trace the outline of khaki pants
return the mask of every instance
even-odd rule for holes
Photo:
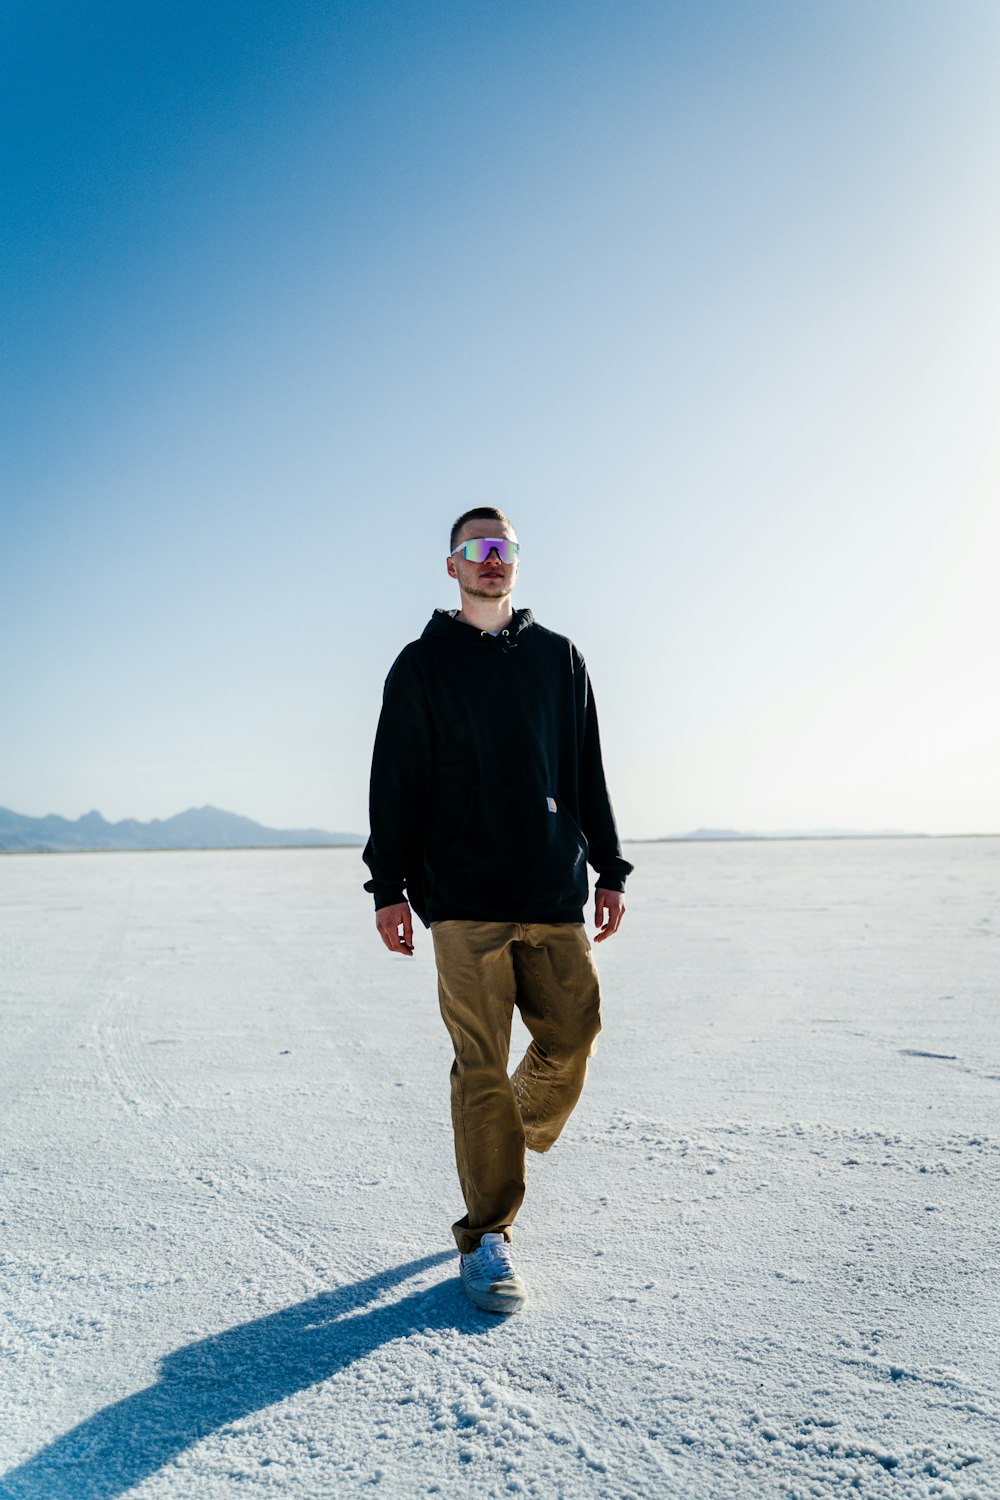
[[[580,1096],[600,1022],[599,980],[583,925],[449,920],[432,923],[441,1012],[456,1051],[450,1081],[457,1168],[468,1213],[452,1227],[461,1252],[474,1250],[485,1232],[508,1232],[523,1200],[525,1188],[525,1147],[543,1153],[554,1144]],[[511,1077],[507,1074],[512,1017],[515,1004],[533,1040]]]

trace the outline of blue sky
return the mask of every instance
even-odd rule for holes
[[[481,501],[508,508],[524,547],[518,602],[577,641],[592,667],[618,819],[626,835],[649,836],[691,828],[901,827],[941,832],[1000,829],[1000,714],[996,696],[998,495],[1000,11],[993,3],[380,3],[15,6],[3,62],[3,306],[0,641],[0,803],[24,812],[154,817],[207,801],[280,825],[364,830],[370,744],[387,666],[437,606],[456,603],[442,563],[453,515]]]

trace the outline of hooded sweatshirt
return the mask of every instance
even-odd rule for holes
[[[448,919],[581,923],[588,896],[588,860],[604,889],[621,890],[633,866],[624,860],[603,772],[596,710],[584,659],[570,640],[542,627],[526,609],[516,611],[509,627],[496,637],[456,619],[454,611],[437,610],[419,638],[405,647],[388,673],[373,755],[370,796],[370,836],[363,857],[373,877],[365,884],[378,908],[402,902],[404,894],[425,924]]]

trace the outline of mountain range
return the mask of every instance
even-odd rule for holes
[[[925,835],[894,829],[865,830],[857,829],[834,829],[824,828],[801,830],[785,830],[762,832],[752,832],[715,828],[699,828],[688,833],[667,835],[650,842],[715,840],[719,841],[736,840],[825,839],[850,838],[896,838],[925,837]]]
[[[111,824],[96,809],[72,821],[57,815],[33,818],[0,807],[0,851],[13,852],[127,851],[142,850],[363,845],[366,839],[359,834],[312,829],[298,830],[274,830],[243,816],[206,805],[200,808],[192,808],[164,820],[156,819],[145,823],[130,818]]]

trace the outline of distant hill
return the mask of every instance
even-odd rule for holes
[[[922,834],[890,829],[878,830],[836,829],[788,830],[762,832],[746,832],[727,829],[700,828],[687,833],[667,835],[651,842],[713,840],[832,839],[841,838],[895,838],[926,837]]]
[[[313,829],[299,830],[274,830],[240,815],[208,806],[189,809],[170,818],[144,823],[131,818],[110,824],[96,809],[72,822],[56,814],[34,819],[0,807],[0,851],[13,852],[125,851],[142,850],[361,845],[366,841],[362,835]]]

